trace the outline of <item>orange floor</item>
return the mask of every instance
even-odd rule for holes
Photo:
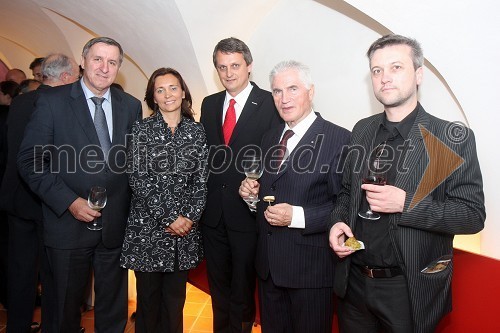
[[[209,295],[193,286],[189,284],[187,286],[187,294],[186,303],[184,309],[184,332],[189,333],[205,333],[212,332],[212,320],[211,299]],[[91,310],[84,313],[82,317],[82,326],[86,328],[86,333],[93,333],[93,311]],[[6,324],[7,312],[0,306],[0,333],[6,333]],[[134,323],[133,321],[129,319],[125,332],[126,333],[131,333],[135,332]],[[135,302],[129,302],[129,318],[135,308]],[[252,331],[254,333],[260,333],[261,331],[260,326],[255,326]],[[40,316],[40,310],[38,307],[35,314],[35,319],[38,320]]]

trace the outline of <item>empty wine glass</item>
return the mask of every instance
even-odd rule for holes
[[[106,188],[99,186],[93,186],[90,190],[88,198],[88,204],[91,209],[98,211],[100,211],[106,206],[107,200]],[[87,225],[87,228],[94,231],[102,229],[102,225],[101,218],[95,218],[93,222]]]
[[[363,178],[362,179],[363,184],[369,184],[380,185],[382,186],[386,184],[386,172],[385,163],[382,163],[378,157],[373,160],[369,158],[365,161]],[[364,197],[364,203],[369,206],[366,211],[362,211],[357,214],[364,219],[372,220],[376,220],[380,219],[380,214],[372,211],[366,199],[366,194]]]
[[[253,180],[258,180],[262,176],[263,170],[262,162],[259,156],[255,155],[247,161],[245,161],[244,170],[246,177]],[[247,202],[250,206],[254,206],[260,201],[257,195],[250,194],[246,197],[242,199]]]

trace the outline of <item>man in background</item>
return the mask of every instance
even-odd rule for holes
[[[255,272],[254,263],[256,240],[256,229],[255,216],[238,194],[239,185],[245,177],[242,165],[242,157],[247,149],[258,149],[263,134],[280,123],[280,119],[273,102],[271,93],[261,89],[254,83],[249,81],[253,59],[248,46],[237,38],[228,38],[220,41],[216,46],[213,53],[213,62],[221,82],[225,90],[209,96],[203,100],[201,110],[201,120],[205,129],[210,150],[209,155],[209,174],[207,203],[201,221],[209,285],[212,299],[214,332],[250,332],[255,318]]]
[[[28,332],[32,321],[37,289],[39,270],[43,289],[42,306],[42,320],[45,324],[45,331],[50,332],[51,317],[48,312],[54,309],[50,301],[55,297],[51,293],[50,279],[42,239],[42,212],[40,200],[20,177],[17,170],[16,159],[26,126],[35,108],[35,101],[40,91],[53,87],[72,83],[78,80],[78,65],[74,60],[63,54],[50,54],[43,63],[41,70],[45,78],[39,91],[34,91],[23,94],[13,100],[7,121],[7,131],[8,153],[7,166],[0,191],[1,209],[7,211],[9,224],[9,263],[8,290],[9,308],[7,322],[8,332]]]
[[[27,78],[25,73],[21,69],[15,68],[8,70],[5,77],[5,81],[13,81],[19,84],[24,80]]]
[[[43,57],[38,57],[33,60],[30,65],[29,68],[32,72],[33,78],[38,81],[42,82],[43,80],[42,67],[42,63],[44,59]]]

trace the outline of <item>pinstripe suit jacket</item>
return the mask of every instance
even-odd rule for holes
[[[342,148],[348,144],[350,137],[349,131],[325,120],[318,116],[292,152],[279,173],[273,172],[268,168],[274,146],[278,145],[284,126],[273,129],[262,138],[262,150],[266,153],[265,163],[266,169],[260,180],[260,198],[267,195],[274,195],[277,203],[285,203],[303,207],[305,216],[305,229],[271,226],[265,219],[263,213],[269,203],[259,202],[257,214],[258,236],[256,259],[256,269],[260,278],[266,279],[270,273],[275,285],[290,288],[317,288],[333,286],[334,256],[328,245],[327,229],[331,210],[340,188],[341,173],[336,170],[342,155]]]
[[[391,214],[389,235],[399,263],[407,280],[414,324],[414,332],[433,332],[441,317],[451,310],[451,282],[453,263],[449,264],[446,269],[434,274],[425,274],[420,271],[439,257],[452,254],[453,239],[455,234],[471,234],[479,232],[484,226],[485,212],[481,173],[476,153],[474,133],[469,129],[462,128],[458,131],[453,131],[455,124],[439,119],[427,113],[419,103],[416,119],[408,136],[410,148],[404,165],[408,167],[408,172],[398,172],[394,186],[406,190],[406,199],[403,213]],[[422,133],[436,137],[463,159],[463,163],[433,190],[410,209],[410,204],[426,169],[432,170]],[[332,213],[331,225],[339,221],[344,221],[354,230],[362,196],[360,174],[352,171],[356,162],[356,154],[349,153],[345,166],[341,192]],[[384,113],[381,113],[359,121],[353,129],[351,147],[361,147],[368,151]],[[335,292],[340,297],[344,297],[347,289],[350,263],[348,256],[337,265],[335,280]],[[451,161],[440,160],[440,170]]]

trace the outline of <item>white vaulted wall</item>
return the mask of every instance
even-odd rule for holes
[[[91,37],[102,35],[113,37],[121,43],[127,55],[118,80],[128,92],[143,100],[147,79],[156,68],[166,66],[178,69],[187,82],[194,99],[194,109],[198,112],[203,97],[221,89],[212,62],[212,49],[220,39],[235,36],[247,42],[254,56],[252,79],[261,87],[269,88],[268,73],[277,62],[287,59],[296,59],[310,66],[316,86],[315,109],[328,119],[350,129],[358,119],[383,110],[372,93],[365,53],[369,45],[384,33],[393,32],[417,38],[422,44],[426,58],[424,81],[420,90],[421,102],[427,110],[438,117],[465,123],[475,131],[484,181],[487,209],[486,229],[478,235],[457,237],[456,246],[500,259],[500,248],[496,240],[500,238],[500,205],[496,204],[496,189],[500,187],[500,178],[495,177],[495,166],[500,160],[494,149],[500,142],[496,135],[500,108],[495,98],[500,90],[500,68],[497,64],[500,57],[500,4],[492,0],[473,1],[469,0],[418,1],[400,0],[252,0],[177,0],[123,0],[119,2],[111,0],[0,0],[0,59],[10,67],[18,67],[30,74],[28,67],[33,58],[57,51],[73,55],[79,63],[82,46]]]

